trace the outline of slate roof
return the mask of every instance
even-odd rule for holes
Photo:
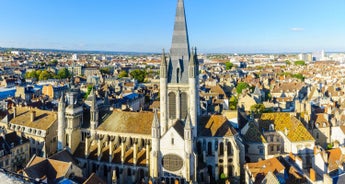
[[[100,178],[94,173],[92,173],[89,177],[83,184],[105,184],[107,183]]]
[[[245,140],[247,142],[261,143],[265,143],[267,142],[265,138],[261,133],[258,128],[254,123],[255,122],[248,122],[248,124],[249,128],[248,128],[247,132],[245,132],[242,136]]]

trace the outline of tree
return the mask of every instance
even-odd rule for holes
[[[299,73],[292,75],[292,77],[299,79],[302,81],[304,81],[305,77],[304,78],[303,74]]]
[[[40,75],[37,75],[37,71],[30,71],[32,72],[28,72],[25,74],[25,78],[28,79],[33,79],[38,80],[38,76]]]
[[[238,94],[241,94],[244,89],[249,89],[250,87],[248,83],[244,82],[239,82],[236,87],[236,90]]]
[[[87,91],[84,96],[84,99],[88,99],[87,98],[91,92],[91,91],[93,87],[93,85],[88,85],[87,87]]]
[[[51,60],[48,64],[52,66],[56,66],[58,63],[59,62],[55,59]]]
[[[285,61],[286,65],[291,65],[291,62],[288,60]]]
[[[265,108],[266,107],[262,104],[254,104],[256,105],[252,105],[250,108],[251,111],[257,114],[260,114],[264,112]]]
[[[128,77],[128,73],[124,70],[123,70],[118,74],[118,78]]]
[[[306,61],[300,60],[299,61],[295,61],[294,64],[300,66],[306,65],[305,62]]]
[[[233,68],[233,63],[229,62],[226,62],[225,65],[226,66],[226,70],[231,70],[232,66]]]
[[[45,71],[40,72],[39,78],[37,79],[42,80],[46,80],[52,78],[53,75],[49,72],[47,70],[43,70]]]
[[[230,110],[236,110],[237,108],[238,100],[235,96],[231,96],[231,98],[229,100],[229,106]]]
[[[100,71],[102,74],[110,74],[111,73],[111,69],[108,67],[103,67],[105,68],[101,68]]]
[[[130,73],[131,76],[139,82],[144,82],[144,81],[146,77],[146,71],[137,69],[135,70],[134,70],[131,72]]]
[[[71,75],[68,69],[67,68],[63,68],[59,70],[57,76],[57,78],[61,79],[65,79],[70,77]]]

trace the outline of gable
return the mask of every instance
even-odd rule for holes
[[[178,131],[172,126],[173,127],[169,128],[167,132],[161,137],[160,142],[161,151],[164,152],[169,152],[175,150],[184,150],[184,139]]]

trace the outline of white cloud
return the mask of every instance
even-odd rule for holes
[[[294,27],[289,29],[292,31],[299,32],[300,31],[304,31],[304,28],[298,27]]]

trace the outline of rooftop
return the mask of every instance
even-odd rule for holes
[[[259,120],[259,130],[263,130],[268,131],[271,124],[274,124],[274,128],[275,130],[283,132],[291,142],[312,141],[316,140],[313,137],[301,122],[294,116],[289,113],[266,113],[262,114]]]
[[[29,107],[16,107],[16,113],[17,113],[16,117],[11,120],[10,123],[18,125],[25,126],[37,129],[46,130],[50,128],[53,124],[53,123],[57,121],[57,116],[56,112],[49,111],[37,109],[33,109]],[[31,113],[32,113],[35,112],[35,117],[34,121],[30,121],[31,117]],[[13,108],[12,111],[13,113]]]
[[[109,131],[119,133],[143,134],[147,135],[151,135],[151,129],[154,113],[152,112],[130,112],[124,111],[114,110],[110,115],[97,129],[103,131]]]

